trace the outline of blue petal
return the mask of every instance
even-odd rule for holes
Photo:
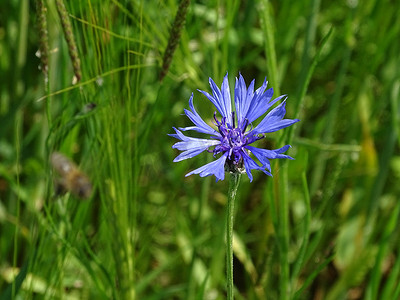
[[[235,105],[238,122],[238,127],[241,127],[243,122],[246,117],[249,108],[254,95],[254,88],[255,80],[252,81],[247,89],[243,76],[239,73],[239,78],[240,79],[236,78],[235,87]]]
[[[216,181],[225,179],[224,178],[225,172],[225,163],[229,152],[225,152],[220,158],[205,165],[199,168],[192,171],[185,175],[186,177],[191,175],[194,174],[198,174],[202,177],[213,175],[215,176],[217,180]]]
[[[212,96],[208,93],[204,91],[198,90],[205,95],[214,105],[217,109],[221,116],[227,118],[227,122],[232,125],[231,118],[232,108],[229,88],[228,77],[228,72],[224,78],[224,79],[220,90],[213,80],[209,78],[210,87],[211,87],[213,95]],[[222,94],[221,92],[222,89]]]
[[[246,116],[250,123],[256,120],[257,119],[270,109],[275,103],[279,101],[283,98],[287,96],[286,95],[282,95],[271,101],[273,94],[273,88],[270,88],[264,93],[258,97],[256,102],[255,103],[251,108]]]
[[[273,159],[282,158],[290,159],[294,159],[288,155],[280,154],[287,151],[290,147],[290,145],[286,145],[281,148],[273,150],[262,149],[250,146],[246,146],[245,148],[251,151],[257,159],[261,162],[264,167],[271,171],[271,169],[269,159]]]
[[[235,104],[238,121],[238,127],[242,126],[245,119],[247,119],[250,124],[265,113],[277,102],[282,99],[286,95],[283,95],[271,101],[273,94],[273,87],[265,91],[268,83],[265,77],[263,84],[254,93],[254,79],[251,83],[247,89],[243,76],[239,73],[239,78],[240,79],[236,78],[235,91]]]
[[[262,154],[257,151],[262,149],[249,146],[246,146],[245,148],[251,151],[258,160],[260,161],[264,168],[268,169],[271,173],[271,166],[269,160],[264,158]]]
[[[203,148],[204,150],[210,147],[220,144],[220,140],[212,140],[202,139],[192,138],[192,140],[188,141],[184,141],[175,143],[172,147],[173,149],[177,149],[180,151],[192,150],[196,149]]]
[[[242,156],[244,163],[246,172],[250,180],[251,183],[253,179],[252,173],[251,175],[251,170],[255,169],[256,170],[260,170],[264,172],[266,174],[270,176],[273,176],[267,171],[266,171],[264,166],[260,166],[245,152],[247,151],[242,151]]]
[[[174,162],[180,161],[186,159],[191,158],[206,150],[210,147],[220,144],[220,140],[212,140],[195,138],[187,137],[181,132],[177,129],[173,127],[177,134],[169,134],[169,135],[181,140],[181,142],[178,142],[173,145],[172,148],[177,149],[183,152],[177,156],[174,160]]]
[[[226,116],[228,121],[231,120],[230,124],[233,125],[233,120],[230,119],[232,115],[232,104],[231,100],[229,83],[228,78],[228,73],[226,73],[221,86],[222,97],[223,107],[224,107]]]
[[[208,148],[196,148],[194,149],[184,151],[177,156],[173,161],[174,162],[178,162],[187,159],[191,158],[199,154]]]
[[[259,87],[256,91],[252,93],[252,95],[250,99],[248,99],[248,107],[246,111],[245,110],[244,118],[248,119],[250,123],[257,119],[252,116],[254,112],[258,112],[264,108],[265,104],[262,105],[264,107],[259,107],[261,106],[262,102],[266,102],[270,101],[271,98],[273,93],[273,89],[269,89],[264,93],[268,83],[265,78],[263,83],[261,87]],[[263,113],[266,111],[265,109]]]
[[[258,134],[274,132],[281,129],[289,126],[299,121],[298,119],[290,120],[292,119],[283,119],[286,112],[285,107],[286,102],[282,102],[282,103],[267,114],[264,118],[254,129],[247,133],[247,135],[254,135]]]
[[[219,136],[220,134],[206,123],[200,116],[195,109],[193,103],[193,92],[189,100],[189,104],[191,111],[186,109],[184,109],[184,111],[186,115],[196,126],[192,126],[183,128],[179,128],[183,131],[192,130],[198,131],[196,132],[204,133],[212,135],[216,135]]]
[[[213,104],[221,115],[222,116],[224,117],[224,112],[221,105],[219,103],[214,97],[207,92],[201,90],[197,90],[200,92],[208,98]],[[210,80],[212,80],[211,77]]]

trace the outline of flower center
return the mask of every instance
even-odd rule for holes
[[[220,131],[222,136],[221,143],[222,151],[224,152],[230,150],[234,152],[239,151],[245,144],[246,146],[246,140],[244,135],[242,131],[238,128],[228,128],[224,126],[220,126]]]
[[[252,143],[257,140],[261,139],[265,136],[249,135],[245,134],[247,128],[249,124],[247,119],[245,119],[241,126],[235,127],[235,119],[234,112],[232,112],[231,121],[233,122],[227,122],[227,117],[223,117],[219,122],[214,112],[214,116],[215,124],[217,126],[221,137],[219,138],[221,143],[214,148],[213,152],[214,156],[220,153],[224,153],[228,152],[228,157],[227,161],[228,169],[232,170],[233,169],[241,168],[243,164],[243,160],[242,155],[245,146]]]
[[[214,115],[215,124],[218,128],[221,135],[220,139],[221,143],[215,147],[214,151],[213,149],[214,156],[220,153],[228,152],[228,160],[230,164],[238,165],[242,163],[242,158],[241,151],[245,145],[249,144],[249,138],[244,134],[246,130],[247,125],[242,128],[235,128],[234,115],[233,111],[231,118],[232,124],[227,122],[227,118],[225,117],[222,118],[221,123],[216,117],[216,112]]]

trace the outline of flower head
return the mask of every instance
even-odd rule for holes
[[[211,78],[209,79],[212,95],[204,91],[199,90],[213,103],[220,115],[220,120],[214,111],[214,121],[215,129],[206,123],[195,110],[193,103],[193,93],[189,100],[190,110],[184,110],[187,117],[193,122],[194,126],[177,129],[173,127],[176,133],[170,135],[180,140],[171,147],[183,151],[173,160],[176,162],[191,158],[206,150],[215,156],[221,156],[215,160],[185,175],[198,174],[202,177],[213,175],[219,180],[224,180],[225,170],[231,172],[246,172],[251,182],[252,178],[251,170],[260,170],[272,177],[269,159],[283,158],[294,159],[283,153],[289,149],[290,145],[274,150],[261,149],[249,145],[254,142],[264,138],[266,133],[274,132],[289,126],[299,121],[298,119],[283,119],[286,112],[285,107],[285,99],[268,113],[257,125],[253,126],[253,122],[268,111],[271,107],[286,96],[280,96],[272,100],[273,88],[266,90],[267,84],[266,79],[261,87],[254,91],[255,79],[251,82],[248,89],[241,74],[236,79],[234,94],[235,111],[233,111],[228,80],[228,74],[226,74],[220,90]],[[192,130],[209,135],[209,139],[202,139],[185,136],[182,132]],[[250,152],[256,157],[260,165],[250,156]]]

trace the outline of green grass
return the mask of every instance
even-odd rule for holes
[[[234,231],[234,265],[235,299],[400,299],[400,215],[400,67],[400,37],[399,3],[391,1],[269,1],[265,0],[233,1],[192,1],[178,47],[166,78],[160,84],[158,77],[164,52],[179,1],[65,1],[81,61],[82,81],[72,86],[73,68],[54,1],[46,1],[49,36],[49,80],[46,85],[35,53],[39,47],[39,31],[36,26],[35,1],[4,1],[0,13],[0,299],[226,299],[224,228],[228,183],[194,175],[185,179],[184,174],[213,159],[207,152],[181,163],[171,162],[177,154],[173,149],[172,126],[188,126],[189,120],[182,115],[192,91],[195,105],[203,117],[212,119],[212,104],[195,89],[209,90],[207,77],[211,77],[220,85],[227,70],[232,88],[239,70],[249,84],[254,77],[258,87],[266,76],[276,95],[287,94],[287,118],[300,118],[301,122],[276,134],[270,134],[259,146],[275,149],[289,142],[292,146],[288,153],[296,160],[273,162],[273,178],[254,172],[253,182],[242,176],[237,198]],[[80,200],[71,195],[55,196],[53,183],[55,175],[49,163],[49,155],[57,150],[74,160],[94,183],[94,193],[90,200]],[[89,102],[98,105],[91,112],[84,109]]]

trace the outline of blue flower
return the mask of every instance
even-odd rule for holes
[[[216,160],[190,172],[186,176],[198,174],[202,177],[214,175],[217,180],[224,180],[225,172],[246,172],[251,182],[253,178],[250,170],[260,170],[272,177],[269,159],[283,158],[294,159],[283,153],[289,149],[290,145],[274,150],[261,149],[249,145],[254,142],[264,138],[266,133],[274,132],[289,126],[299,121],[298,119],[284,119],[286,99],[285,94],[272,100],[273,88],[266,90],[267,84],[266,79],[261,87],[254,92],[255,79],[251,82],[248,88],[241,74],[236,78],[234,102],[236,112],[233,112],[227,73],[220,89],[211,78],[209,79],[212,95],[204,91],[199,90],[212,102],[221,116],[220,121],[214,111],[214,124],[217,130],[208,125],[200,116],[195,109],[193,103],[193,92],[189,100],[190,110],[184,110],[187,117],[193,122],[194,126],[177,129],[173,127],[176,133],[169,135],[180,140],[171,147],[183,151],[173,160],[176,162],[191,158],[206,150],[213,153],[213,157],[221,156]],[[186,136],[181,132],[191,130],[210,135],[209,139],[194,138]],[[257,125],[253,127],[253,122],[267,112],[272,106],[283,98],[282,102],[268,113]],[[261,165],[250,157],[250,152],[256,157]]]

